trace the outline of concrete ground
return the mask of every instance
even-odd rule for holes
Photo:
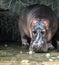
[[[3,43],[5,42],[1,43],[0,41],[0,62],[1,64],[0,65],[3,65],[4,62],[4,65],[8,65],[7,64],[10,65],[19,65],[17,64],[22,65],[38,65],[36,64],[40,65],[41,61],[43,64],[43,65],[47,64],[46,65],[50,63],[48,62],[52,63],[51,62],[55,63],[53,62],[57,62],[57,65],[59,65],[59,52],[56,50],[51,50],[47,52],[49,53],[37,53],[33,52],[32,54],[28,54],[28,49],[26,48],[22,48],[19,44],[19,43],[14,42],[10,42],[6,43],[8,42]],[[46,62],[47,62],[47,63],[46,64]],[[8,64],[8,63],[9,63],[10,64]],[[52,65],[52,64],[51,63],[51,65]]]

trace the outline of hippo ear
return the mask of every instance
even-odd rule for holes
[[[46,19],[45,18],[44,23],[46,27],[47,30],[49,27],[49,21],[50,20]]]

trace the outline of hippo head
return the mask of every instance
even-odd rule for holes
[[[45,19],[41,19],[37,18],[38,19],[34,19],[32,23],[32,47],[34,51],[41,52],[47,52],[48,48],[47,46],[49,46],[47,44],[50,40],[52,36],[51,33],[51,31],[49,25],[49,23],[50,25],[49,20]]]

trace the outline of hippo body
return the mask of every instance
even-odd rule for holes
[[[32,5],[25,7],[23,11],[22,11],[20,16],[19,19],[19,23],[18,23],[21,36],[22,44],[26,45],[24,46],[29,45],[29,49],[32,50],[42,52],[47,52],[48,50],[48,45],[51,44],[51,40],[55,33],[56,33],[58,25],[57,20],[57,19],[54,13],[51,9],[52,8],[48,8],[50,7],[43,5],[36,4]]]

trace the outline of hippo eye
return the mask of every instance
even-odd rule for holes
[[[45,30],[45,29],[40,32],[44,35],[46,31]]]
[[[38,32],[34,31],[33,30],[33,34],[36,34]]]

